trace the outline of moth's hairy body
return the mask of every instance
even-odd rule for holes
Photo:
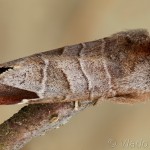
[[[120,102],[132,103],[138,101],[143,101],[148,99],[150,95],[150,77],[149,73],[150,63],[150,38],[148,32],[144,30],[132,30],[130,31],[118,33],[106,38],[95,41],[77,44],[37,54],[0,65],[3,67],[14,67],[0,75],[0,84],[10,88],[11,91],[16,88],[19,90],[25,90],[34,93],[21,97],[13,101],[19,102],[32,103],[42,103],[47,102],[52,103],[59,102],[89,100],[95,101],[100,100],[107,100],[107,99]],[[8,98],[0,94],[0,103]]]

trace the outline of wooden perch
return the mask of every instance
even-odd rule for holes
[[[12,117],[1,125],[0,126],[0,149],[13,150],[20,148],[34,137],[40,135],[47,130],[55,128],[67,122],[74,114],[90,105],[92,105],[99,101],[107,100],[122,103],[129,103],[140,102],[148,100],[150,96],[150,77],[149,73],[150,67],[150,38],[149,33],[145,30],[139,29],[141,30],[132,30],[124,32],[120,32],[109,37],[95,41],[83,43],[71,46],[68,46],[50,51],[37,54],[6,63],[0,65],[0,105],[16,104],[20,103],[33,104],[25,107]]]

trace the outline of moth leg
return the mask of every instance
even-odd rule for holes
[[[74,101],[74,110],[77,111],[79,107],[79,101]]]
[[[93,106],[94,106],[98,104],[99,99],[95,100],[94,99]]]
[[[94,100],[93,101],[93,106],[98,105],[105,101],[107,99],[102,97]]]

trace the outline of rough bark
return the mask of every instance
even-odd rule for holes
[[[95,41],[65,47],[19,59],[17,60],[6,63],[0,65],[0,104],[9,104],[22,103],[33,104],[35,105],[30,105],[22,109],[22,110],[0,126],[0,145],[1,149],[18,149],[35,136],[37,136],[49,129],[53,129],[65,123],[77,112],[88,106],[93,104],[97,101],[101,101],[106,100],[110,101],[128,103],[141,102],[147,100],[150,96],[150,38],[149,33],[145,30],[133,30],[125,32],[120,32],[109,37]]]

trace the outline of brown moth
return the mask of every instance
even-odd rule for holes
[[[120,32],[109,37],[94,41],[64,47],[26,57],[6,63],[0,65],[0,104],[30,103],[49,103],[66,102],[88,100],[94,101],[103,100],[108,100],[120,102],[130,103],[147,100],[150,96],[150,37],[148,31],[141,29],[136,30],[131,30],[123,32]],[[5,92],[7,88],[7,93]]]

